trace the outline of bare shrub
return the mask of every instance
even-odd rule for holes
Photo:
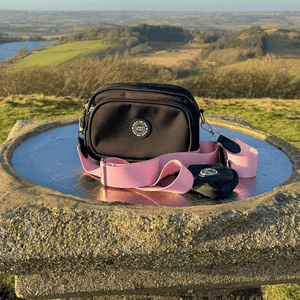
[[[63,64],[53,67],[12,67],[0,70],[0,96],[6,96],[20,94],[26,95],[35,93],[39,94],[61,96],[70,96],[78,98],[84,98],[88,97],[100,86],[104,84],[116,82],[161,82],[165,83],[174,79],[177,76],[172,71],[164,67],[156,66],[149,66],[133,62],[131,57],[126,52],[122,57],[117,53],[114,57],[108,56],[101,60],[90,58],[83,58],[75,60],[72,64]]]
[[[19,49],[15,51],[15,55],[20,55],[18,54],[22,55],[28,53],[29,51],[28,47],[22,46],[24,47],[22,47]]]
[[[283,61],[280,61],[275,58],[271,56],[267,56],[261,59],[255,59],[247,61],[246,67],[244,71],[248,75],[249,79],[248,83],[249,85],[249,92],[248,97],[255,98],[269,97],[274,98],[285,98],[289,95],[293,98],[297,97],[297,92],[293,95],[291,95],[290,90],[291,87],[290,84],[293,78],[291,75],[287,66]],[[298,89],[298,97],[300,95]]]
[[[122,55],[117,54],[113,56],[107,55],[104,59],[86,58],[77,59],[70,64],[64,64],[53,67],[14,67],[0,66],[0,97],[21,94],[25,95],[40,94],[59,97],[70,96],[77,98],[88,98],[100,85],[117,82],[138,82],[171,83],[180,75],[178,71],[161,66],[144,64],[136,62],[126,53]],[[201,70],[201,75],[176,81],[176,84],[187,88],[194,96],[212,98],[261,98],[266,97],[288,99],[300,99],[300,84],[291,73],[289,66],[285,65],[283,61],[271,56],[267,56],[261,59],[254,59],[248,60],[244,68],[213,67],[205,71]],[[188,66],[182,65],[182,67],[189,67],[189,72],[196,67],[192,61]]]
[[[205,74],[192,79],[179,81],[178,84],[190,90],[195,96],[213,98],[261,98],[265,97],[289,99],[300,99],[300,81],[293,81],[293,77],[290,73],[288,67],[280,61],[271,57],[267,57],[262,59],[254,59],[247,61],[246,67],[242,69],[232,68],[212,68]]]
[[[58,72],[58,67],[14,67],[3,70],[0,75],[0,95],[7,96],[9,95],[22,94],[26,95],[35,93],[40,94],[42,93],[46,95],[50,94],[59,96],[59,92],[64,85],[64,78],[60,76],[60,72]]]
[[[207,73],[197,77],[190,80],[180,82],[179,84],[191,91],[194,96],[202,97],[215,98],[215,99],[234,98],[236,94],[240,94],[240,97],[245,97],[246,95],[244,88],[242,85],[243,80],[237,73],[236,71],[231,69],[217,68],[211,68]]]
[[[134,47],[130,50],[130,54],[133,55],[135,55],[146,52],[153,49],[150,45],[147,44],[149,43],[142,43],[144,44],[140,44]]]
[[[237,48],[233,48],[231,49],[227,49],[215,50],[210,53],[207,58],[208,61],[212,61],[221,62],[225,64],[232,64],[236,62],[246,60],[250,58],[255,58],[256,48],[251,48],[243,49]]]

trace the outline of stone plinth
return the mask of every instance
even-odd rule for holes
[[[294,282],[300,282],[300,223],[300,150],[279,138],[257,130],[235,119],[235,123],[220,119],[206,117],[209,122],[254,136],[272,144],[286,153],[293,164],[293,172],[290,178],[272,191],[236,202],[213,205],[207,205],[188,207],[160,207],[98,202],[64,194],[38,185],[26,179],[14,171],[11,161],[14,150],[24,140],[43,131],[77,122],[75,119],[68,119],[28,122],[18,122],[7,139],[0,147],[0,275],[16,275],[16,292],[19,297],[43,299],[100,295],[118,299],[123,295],[134,297],[165,297],[177,299],[181,297],[207,297],[212,298],[218,295],[235,295],[234,291],[248,289],[243,293],[251,293],[259,297],[260,285]]]

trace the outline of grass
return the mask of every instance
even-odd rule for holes
[[[111,46],[103,44],[100,40],[90,40],[88,41],[81,41],[54,46],[44,50],[35,52],[32,54],[24,58],[19,64],[21,66],[55,66],[60,64],[71,60],[77,57],[83,56],[87,54],[104,50]]]
[[[289,100],[265,98],[261,99],[225,99],[225,100],[201,98],[196,98],[199,107],[204,109],[206,115],[215,114],[236,114],[244,120],[261,130],[266,131],[283,139],[300,148],[299,129],[300,131],[300,100]],[[28,120],[41,119],[60,118],[72,116],[80,116],[84,110],[80,100],[67,97],[59,97],[39,95],[24,96],[20,95],[0,98],[0,143],[4,142],[13,126],[17,120]],[[300,299],[300,285],[296,284],[287,284],[283,285],[267,285],[262,287],[264,300],[293,300]],[[14,293],[14,276],[0,277],[0,299],[17,299]]]
[[[3,300],[11,300],[18,299],[15,294],[14,289],[15,283],[14,276],[7,276],[5,277],[0,275],[0,299]]]
[[[266,98],[260,99],[215,99],[199,98],[195,97],[199,107],[205,109],[205,115],[216,114],[235,114],[247,122],[253,125],[259,129],[275,135],[289,142],[300,149],[300,141],[297,133],[300,133],[300,100],[282,100]],[[0,98],[0,144],[5,140],[9,132],[17,120],[28,120],[41,119],[60,118],[72,116],[80,116],[83,112],[83,107],[80,99],[73,99],[69,97],[59,97],[39,95],[32,95],[28,96],[21,95],[17,96],[12,96],[4,98]]]
[[[300,127],[300,100],[280,100],[267,98],[259,99],[236,99],[220,100],[197,98],[198,107],[205,109],[205,115],[214,114],[236,114],[245,121],[256,127],[260,130],[268,132],[285,140],[297,147],[300,148],[300,141],[299,137]]]
[[[299,285],[297,284],[281,284],[277,285],[267,286],[263,288],[263,299],[266,300],[299,300],[300,298],[300,292]]]
[[[83,111],[83,107],[80,100],[65,99],[65,98],[58,99],[54,97],[48,97],[46,98],[42,95],[31,95],[33,96],[28,96],[8,97],[0,101],[0,144],[7,138],[8,134],[13,126],[17,120],[26,120],[43,119],[60,118],[72,116],[80,116]]]

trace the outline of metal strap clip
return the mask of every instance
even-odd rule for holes
[[[209,123],[206,121],[204,114],[204,110],[202,109],[200,109],[199,114],[200,114],[201,126],[203,129],[212,135],[212,140],[215,142],[217,142],[219,137],[221,134],[219,132],[218,133],[214,127],[214,130],[213,130]],[[205,128],[204,125],[208,126],[208,128]]]
[[[79,119],[79,132],[83,132],[83,117],[82,115]]]
[[[104,158],[102,157],[100,162],[102,170],[101,182],[104,188],[106,187],[106,178],[105,163]]]

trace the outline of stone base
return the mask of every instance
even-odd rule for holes
[[[184,273],[178,272],[134,271],[125,270],[117,271],[110,270],[78,274],[70,274],[66,273],[59,276],[49,272],[45,272],[41,274],[27,275],[22,275],[16,276],[16,283],[15,287],[17,296],[26,299],[60,299],[79,300],[84,299],[101,300],[106,299],[119,300],[130,299],[134,300],[139,299],[168,299],[172,300],[179,299],[188,299],[219,300],[223,299],[234,300],[238,299],[243,300],[249,299],[258,300],[262,299],[261,287],[251,287],[259,284],[257,283],[246,283],[240,284],[240,287],[237,291],[237,284],[197,284],[198,277],[195,273],[196,280],[191,280],[190,276]]]
[[[291,283],[300,281],[300,191],[300,150],[277,137],[238,125],[239,130],[268,142],[287,154],[293,165],[293,172],[288,180],[273,190],[258,196],[230,203],[185,207],[160,207],[89,201],[40,186],[19,175],[12,166],[11,158],[17,146],[30,137],[59,126],[73,124],[74,120],[47,120],[21,127],[0,146],[0,275],[16,275],[16,295],[28,299],[91,298],[106,299],[261,299],[261,286],[268,284]],[[224,127],[234,130],[237,125],[224,123]],[[212,123],[222,127],[222,123]]]
[[[226,294],[221,294],[213,297],[203,296],[203,293],[197,293],[191,289],[187,293],[177,297],[153,296],[149,294],[141,295],[125,295],[127,294],[119,295],[113,295],[99,296],[89,297],[71,298],[67,298],[55,299],[58,300],[262,300],[262,293],[260,287],[255,289],[250,289],[234,291]]]

